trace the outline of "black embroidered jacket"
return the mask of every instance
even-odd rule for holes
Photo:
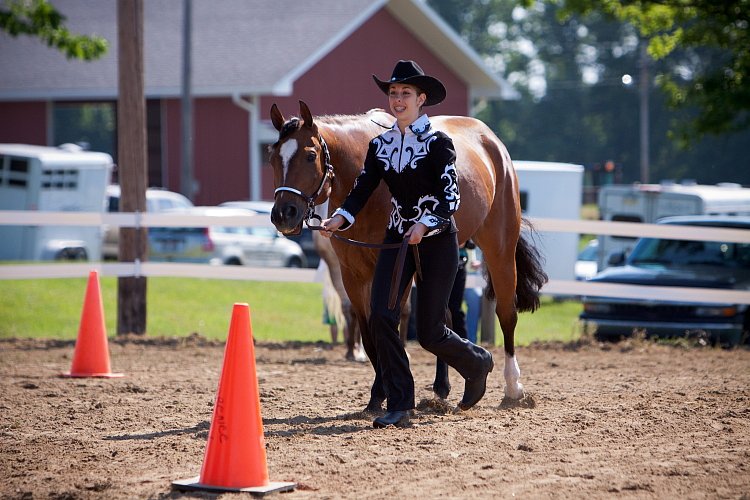
[[[445,133],[433,129],[426,114],[421,116],[409,126],[403,136],[396,125],[370,142],[363,169],[342,206],[333,213],[341,215],[348,221],[341,229],[349,227],[381,180],[385,181],[391,193],[392,209],[387,229],[387,238],[399,240],[414,223],[420,222],[428,227],[426,237],[449,230],[456,231],[452,215],[457,210],[460,200],[453,142]]]

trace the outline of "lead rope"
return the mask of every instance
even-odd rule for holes
[[[389,296],[388,309],[392,311],[395,307],[399,289],[399,284],[403,275],[403,271],[408,247],[411,246],[415,262],[416,272],[418,279],[422,280],[421,264],[417,245],[409,245],[408,240],[404,239],[399,243],[372,243],[364,242],[344,237],[333,232],[332,236],[342,242],[355,246],[380,250],[385,249],[399,249],[394,269],[391,280]],[[309,229],[321,231],[324,230],[321,224],[312,225],[308,222],[312,219],[323,220],[316,214],[314,214],[305,221]]]

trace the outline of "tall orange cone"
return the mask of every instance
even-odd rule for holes
[[[296,487],[294,482],[270,482],[268,476],[258,383],[255,366],[255,358],[248,304],[235,303],[224,355],[224,361],[203,463],[199,477],[171,482],[174,488],[180,490],[241,491],[261,495],[277,491],[287,491]]]
[[[122,377],[123,373],[111,373],[107,336],[98,275],[97,271],[91,270],[89,275],[76,344],[70,373],[60,374],[65,377],[96,377],[109,378]]]

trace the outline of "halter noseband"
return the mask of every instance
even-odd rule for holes
[[[328,179],[333,179],[334,174],[329,150],[327,144],[321,135],[317,135],[322,147],[325,172],[316,191],[313,195],[308,197],[301,190],[287,186],[282,186],[274,190],[274,198],[280,192],[289,192],[298,196],[304,199],[307,205],[307,211],[304,217],[304,221],[309,224],[310,219],[322,220],[314,213],[315,201],[324,189],[325,184]]]

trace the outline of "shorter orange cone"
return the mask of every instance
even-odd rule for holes
[[[235,303],[229,333],[225,349],[223,366],[203,463],[200,476],[172,482],[174,489],[182,490],[239,491],[262,495],[272,492],[293,490],[296,485],[290,482],[270,482],[268,477],[258,383],[256,374],[254,349],[248,304]]]
[[[91,270],[89,275],[78,334],[72,364],[71,371],[60,375],[66,377],[101,377],[106,378],[123,377],[122,373],[111,373],[106,329],[98,275],[97,271]]]

